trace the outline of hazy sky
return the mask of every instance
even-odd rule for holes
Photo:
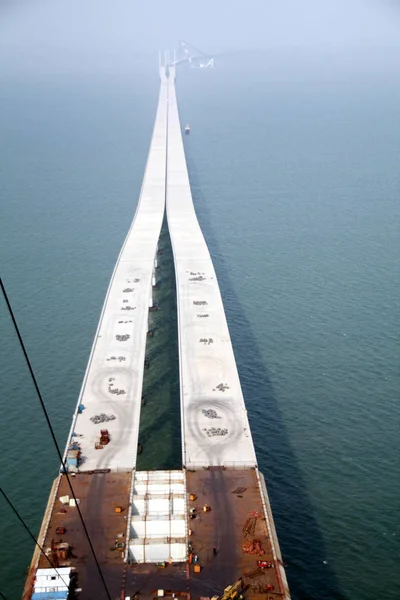
[[[367,53],[387,51],[388,56],[400,61],[400,12],[397,3],[392,0],[201,0],[62,0],[0,0],[0,68],[8,70],[65,70],[106,69],[116,64],[122,69],[129,64],[132,56],[138,53],[152,55],[160,48],[176,46],[178,40],[185,39],[207,52],[283,49],[299,47],[305,52],[316,52],[327,48],[351,56],[354,47]]]

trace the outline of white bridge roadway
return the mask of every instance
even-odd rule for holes
[[[175,88],[175,67],[171,67],[168,85],[167,197],[167,217],[174,258],[177,288],[178,324],[183,452],[183,464],[188,468],[207,465],[246,466],[256,466],[256,458],[229,332],[217,279],[211,258],[194,210],[181,132]]]
[[[256,465],[256,458],[220,291],[211,258],[194,210],[183,144],[175,90],[175,67],[170,67],[168,78],[162,66],[160,70],[161,83],[157,113],[138,207],[115,267],[104,304],[68,440],[79,442],[82,453],[81,471],[109,468],[113,470],[130,471],[136,467],[143,376],[148,325],[148,312],[152,302],[152,288],[158,241],[164,215],[166,210],[173,251],[177,286],[179,353],[183,463],[187,468],[216,465],[252,467]],[[111,442],[101,450],[94,449],[102,427],[109,429]],[[102,412],[116,418],[103,424],[96,424],[91,420]]]

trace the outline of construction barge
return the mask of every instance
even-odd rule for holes
[[[265,484],[258,467],[217,278],[193,207],[175,91],[175,66],[160,65],[160,95],[150,149],[137,210],[112,275],[67,442],[60,473],[53,484],[38,541],[23,592],[23,600],[83,600],[179,597],[207,600],[234,600],[238,598],[291,599]],[[167,471],[137,471],[136,466],[140,413],[143,397],[143,373],[146,363],[146,343],[151,343],[149,313],[154,309],[153,289],[156,284],[158,239],[165,214],[173,248],[177,293],[182,449],[182,470]]]

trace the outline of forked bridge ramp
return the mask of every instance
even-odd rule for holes
[[[171,67],[168,82],[167,198],[167,217],[174,258],[177,287],[178,322],[183,461],[186,468],[218,465],[251,467],[256,465],[256,458],[245,406],[221,295],[211,257],[194,210],[182,137],[175,88],[175,67]]]
[[[107,469],[122,471],[135,469],[136,463],[149,308],[152,304],[152,286],[154,282],[158,240],[165,211],[165,202],[174,258],[177,288],[178,326],[183,463],[187,468],[217,465],[251,467],[256,465],[256,457],[220,291],[211,258],[194,210],[181,132],[175,89],[175,67],[170,67],[168,78],[162,66],[160,70],[161,83],[156,119],[138,206],[131,226],[117,261],[107,293],[69,435],[69,443],[78,440],[81,452],[80,471]],[[103,425],[110,430],[112,441],[99,452],[96,448],[101,424],[98,418],[102,413],[116,418]]]
[[[141,589],[142,598],[154,597],[154,583],[147,568],[128,570],[125,564],[109,554],[125,528],[124,557],[128,563],[188,562],[184,580],[179,576],[174,585],[189,587],[201,597],[207,596],[213,588],[224,590],[227,584],[254,573],[255,552],[261,551],[268,572],[256,570],[261,590],[289,600],[290,596],[263,476],[259,471],[223,304],[213,264],[195,213],[189,181],[175,91],[175,66],[160,66],[161,85],[155,124],[138,206],[112,275],[69,434],[64,460],[69,472],[79,471],[74,480],[74,488],[83,518],[94,539],[96,552],[113,597],[121,597],[120,580],[127,589]],[[176,278],[177,298],[183,469],[178,472],[136,472],[136,466],[149,311],[152,306],[157,262],[157,247],[165,212],[171,238]],[[66,529],[67,542],[75,549],[67,564],[77,569],[83,598],[103,597],[94,562],[75,510],[59,511],[59,499],[68,498],[67,476],[62,468],[50,496],[39,536],[41,546],[52,549],[57,528]],[[46,560],[37,550],[31,563],[23,598],[30,599],[35,585],[36,568],[47,570]],[[189,570],[189,554],[193,545],[206,568],[203,575]],[[203,510],[189,534],[194,499]],[[108,430],[105,443],[100,443],[102,427]],[[212,559],[213,544],[218,544],[218,559]],[[251,531],[245,523],[255,525]]]

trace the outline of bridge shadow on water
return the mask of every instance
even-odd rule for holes
[[[182,469],[179,369],[175,275],[171,243],[166,220],[164,220],[159,243],[157,278],[157,285],[153,292],[153,297],[160,310],[149,313],[149,327],[154,330],[154,336],[147,339],[146,356],[149,362],[149,368],[145,370],[143,385],[144,404],[141,409],[139,439],[144,451],[137,458],[137,470],[170,469]]]
[[[338,581],[328,562],[324,543],[295,453],[291,443],[266,365],[244,308],[235,293],[224,259],[213,231],[213,225],[190,151],[187,146],[186,155],[193,198],[197,214],[213,260],[226,310],[228,300],[233,309],[227,310],[227,317],[252,431],[260,468],[265,476],[282,553],[287,566],[286,571],[293,600],[349,600],[340,590]],[[254,398],[263,399],[262,406],[251,406]]]

